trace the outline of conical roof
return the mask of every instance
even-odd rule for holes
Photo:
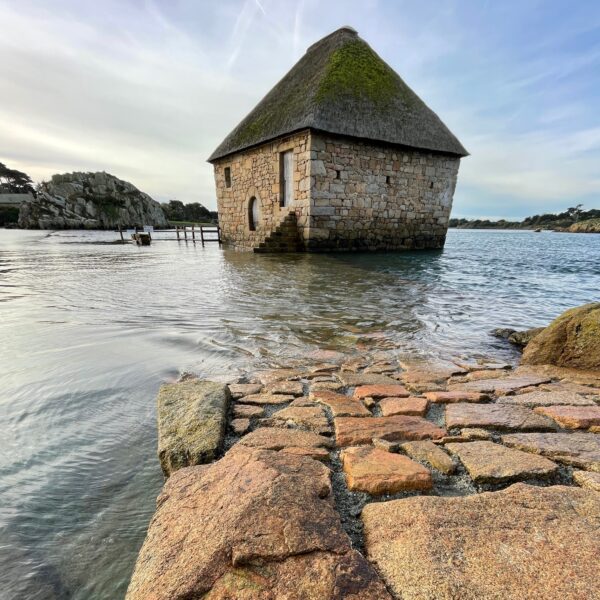
[[[308,48],[305,54],[214,151],[208,161],[213,161],[227,155],[299,130],[309,128],[325,132],[462,156],[467,156],[467,151],[437,116],[410,88],[390,66],[386,64],[352,28],[344,27],[325,37]]]

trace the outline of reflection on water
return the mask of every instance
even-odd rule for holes
[[[266,256],[221,251],[217,247],[157,241],[150,247],[99,245],[88,242],[112,240],[113,233],[67,232],[53,233],[0,230],[0,407],[2,422],[0,441],[0,597],[23,599],[115,599],[123,595],[162,480],[156,457],[155,396],[161,381],[175,379],[181,371],[193,371],[202,376],[221,377],[269,364],[289,364],[317,348],[359,352],[380,351],[442,355],[490,355],[514,359],[513,351],[487,334],[493,326],[539,326],[568,307],[598,299],[600,284],[600,236],[518,232],[451,231],[444,252]]]

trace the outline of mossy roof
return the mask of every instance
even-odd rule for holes
[[[400,77],[352,28],[343,27],[312,45],[295,65],[225,139],[211,155],[208,161],[214,161],[228,155],[288,134],[307,128],[340,135],[349,136],[466,157],[467,151],[433,111],[422,101]]]

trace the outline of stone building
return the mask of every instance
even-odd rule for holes
[[[312,251],[440,248],[444,245],[460,159],[468,153],[446,126],[352,28],[343,27],[310,46],[302,58],[225,139],[208,159],[214,167],[222,240],[238,249],[261,251],[304,250]]]

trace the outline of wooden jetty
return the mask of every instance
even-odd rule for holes
[[[153,241],[170,241],[200,243],[204,246],[207,243],[215,242],[222,245],[219,225],[179,225],[174,228],[164,229],[156,229],[149,227],[144,227],[144,231],[138,231],[137,226],[134,231],[127,232],[131,234],[131,238],[137,245],[149,245]],[[123,230],[119,227],[120,240],[124,243],[127,241],[124,237]]]

